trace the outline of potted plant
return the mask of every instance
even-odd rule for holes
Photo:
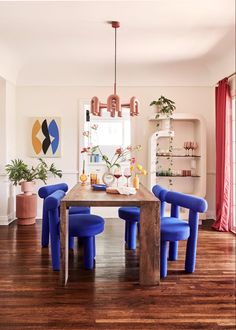
[[[5,168],[8,175],[10,181],[16,186],[17,184],[21,185],[21,190],[24,194],[28,195],[32,195],[33,189],[33,185],[35,184],[35,180],[42,180],[46,184],[48,177],[48,172],[55,176],[62,177],[62,173],[61,170],[57,170],[53,162],[49,167],[43,159],[39,158],[39,164],[36,166],[29,166],[20,159],[16,159],[11,161],[11,163],[6,165]]]
[[[161,95],[157,101],[152,101],[150,104],[150,106],[156,106],[157,112],[163,115],[166,115],[166,117],[170,117],[172,116],[175,109],[176,109],[175,102],[167,98],[162,95]]]
[[[158,175],[161,176],[167,176],[171,177],[172,175],[173,159],[172,157],[173,153],[173,136],[171,133],[171,119],[176,108],[175,103],[175,102],[161,95],[157,101],[152,101],[149,106],[154,106],[156,107],[158,112],[157,111],[155,118],[160,120],[157,123],[158,130],[166,131],[168,133],[169,139],[169,147],[168,153],[169,167],[168,171],[160,171]],[[169,178],[169,186],[172,187],[173,183],[172,178]],[[159,148],[159,141],[157,144],[157,154],[159,154],[160,153]],[[159,164],[159,160],[157,157],[157,164]],[[160,165],[157,166],[160,168]],[[158,131],[157,134],[158,136]]]

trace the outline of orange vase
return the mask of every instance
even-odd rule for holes
[[[140,184],[138,175],[134,175],[136,176],[133,178],[133,187],[138,190],[139,188],[139,182]]]

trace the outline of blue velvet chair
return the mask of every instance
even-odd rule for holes
[[[132,249],[136,249],[136,241],[137,227],[137,223],[139,226],[140,218],[140,208],[138,207],[120,207],[118,211],[119,217],[121,219],[125,220],[125,241],[129,250]]]
[[[43,203],[42,224],[42,236],[41,241],[42,247],[48,247],[49,241],[49,223],[47,215],[47,212],[45,212],[45,200],[49,195],[58,190],[63,190],[61,191],[67,192],[68,190],[68,185],[65,183],[58,183],[60,184],[48,185],[40,188],[38,192],[39,197],[43,199]],[[88,207],[72,207],[68,210],[70,214],[90,214],[90,208]],[[71,238],[70,243],[70,247],[73,248],[73,241]]]
[[[165,213],[166,205],[165,197],[168,191],[166,189],[159,185],[154,185],[152,189],[153,194],[159,199],[161,203],[160,204],[160,216],[161,218],[164,217]]]
[[[94,267],[95,249],[95,236],[100,233],[104,231],[104,219],[98,216],[89,214],[70,214],[69,217],[69,237],[78,237],[83,239],[84,255],[84,267],[87,269],[91,269]],[[65,191],[58,190],[45,198],[45,212],[47,212],[49,223],[50,242],[52,259],[52,264],[53,270],[60,270],[60,222],[59,211],[61,199],[65,196]]]
[[[191,273],[195,271],[196,255],[197,248],[198,226],[199,212],[204,213],[207,209],[207,203],[205,199],[181,193],[175,192],[168,192],[165,196],[165,201],[171,204],[171,217],[162,217],[161,222],[161,258],[160,256],[161,264],[161,278],[165,278],[167,275],[167,266],[168,244],[169,243],[174,245],[172,253],[175,254],[172,260],[176,260],[177,256],[177,245],[178,241],[183,240],[187,240],[186,254],[185,263],[185,270],[187,273]],[[179,216],[179,208],[181,207],[189,209],[189,213],[188,222],[182,220]]]
[[[125,226],[125,240],[128,249],[136,249],[136,241],[137,227],[139,231],[140,221],[140,208],[138,207],[122,207],[118,209],[119,218],[120,218],[126,221]],[[161,207],[160,211],[161,217],[164,216],[165,208],[165,195],[167,191],[165,189],[158,185],[157,185],[153,187],[153,192],[157,198],[159,198],[161,202]]]

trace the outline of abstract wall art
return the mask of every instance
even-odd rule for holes
[[[61,119],[58,117],[34,117],[29,121],[31,121],[30,125],[31,129],[31,156],[36,157],[61,157]]]

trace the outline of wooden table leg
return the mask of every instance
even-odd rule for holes
[[[62,201],[61,203],[60,210],[61,215],[60,218],[60,250],[61,254],[60,265],[60,281],[61,285],[65,286],[67,284],[68,276],[68,252],[69,254],[68,247],[68,211],[66,208],[66,203]]]
[[[160,226],[159,200],[155,202],[145,202],[141,205],[140,228],[140,254],[139,275],[140,285],[159,285],[160,283]]]

